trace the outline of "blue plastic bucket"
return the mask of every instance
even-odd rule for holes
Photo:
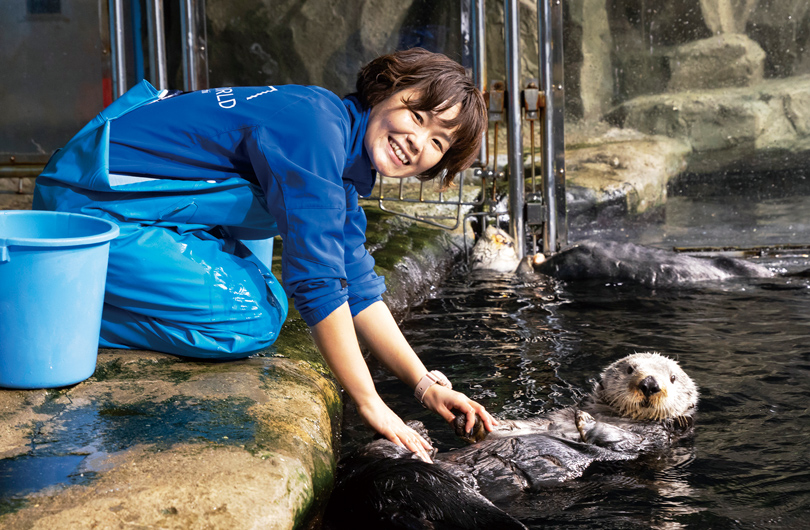
[[[0,211],[0,388],[53,388],[78,383],[93,375],[96,363],[110,241],[119,234],[118,226],[108,221],[80,214],[38,211]]]

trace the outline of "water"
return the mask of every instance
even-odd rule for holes
[[[702,389],[695,433],[663,455],[634,462],[596,466],[576,481],[523,497],[501,506],[532,528],[711,528],[715,529],[806,528],[810,507],[810,410],[810,279],[793,277],[712,282],[675,290],[656,290],[595,282],[567,284],[544,278],[526,281],[511,275],[474,275],[461,271],[438,290],[435,297],[413,310],[402,326],[407,339],[430,368],[443,371],[463,391],[501,418],[523,418],[576,403],[591,387],[593,377],[611,361],[635,351],[655,350],[676,358]],[[589,227],[590,234],[614,239],[649,238],[646,242],[665,246],[701,242],[700,231],[722,240],[723,233],[736,235],[735,245],[761,244],[774,234],[787,234],[788,227],[808,224],[806,197],[773,196],[743,211],[760,212],[745,219],[748,232],[740,233],[738,224],[710,225],[700,213],[712,211],[705,192],[671,202],[661,223],[638,228],[633,226]],[[424,421],[442,451],[461,445],[439,417],[421,408],[406,387],[376,367],[373,371],[384,399],[405,418]],[[806,254],[763,260],[776,271],[810,268]],[[368,434],[349,413],[345,431],[346,451],[368,440]],[[736,218],[722,206],[714,211],[728,222]],[[725,194],[723,202],[745,205],[743,199]],[[799,230],[790,242],[798,242],[810,232]]]

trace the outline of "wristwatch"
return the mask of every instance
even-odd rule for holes
[[[434,370],[425,374],[418,383],[415,388],[414,395],[419,402],[424,406],[424,402],[423,401],[425,392],[434,384],[438,384],[445,387],[452,389],[452,385],[447,377],[442,373],[436,370]]]

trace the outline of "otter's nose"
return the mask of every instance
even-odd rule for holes
[[[639,383],[639,388],[648,399],[652,395],[660,391],[660,387],[657,382],[653,376],[648,376]]]

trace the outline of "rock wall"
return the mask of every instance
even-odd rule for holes
[[[210,84],[216,86],[281,84],[288,83],[321,85],[341,95],[353,91],[356,74],[365,63],[379,55],[399,48],[421,46],[442,51],[460,50],[460,16],[456,2],[448,0],[369,0],[353,2],[338,0],[207,0]]]

